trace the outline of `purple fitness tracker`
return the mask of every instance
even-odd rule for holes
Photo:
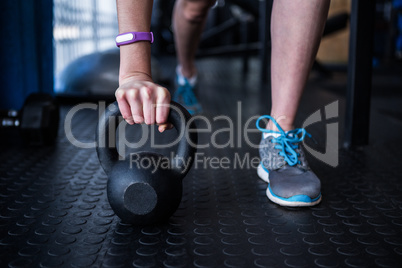
[[[151,43],[153,43],[154,39],[153,34],[152,32],[127,32],[125,33],[119,34],[116,38],[116,43],[117,47],[121,47],[119,46],[124,45],[140,41],[148,41]]]

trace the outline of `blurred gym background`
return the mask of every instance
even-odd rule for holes
[[[115,0],[9,0],[1,2],[2,37],[1,41],[2,81],[0,104],[1,109],[19,109],[30,92],[50,92],[62,97],[86,97],[112,94],[117,86],[119,52],[114,43],[114,38],[118,33]],[[269,16],[263,16],[262,3],[270,6],[270,1],[218,0],[215,6],[210,13],[199,51],[199,57],[234,55],[241,55],[245,58],[243,71],[247,71],[248,58],[256,56],[265,57],[261,52],[265,44],[269,49],[269,38],[264,39],[264,34],[269,28]],[[402,58],[402,0],[376,0],[373,67],[380,69],[394,67],[399,64]],[[348,19],[351,4],[351,0],[332,0],[330,11],[328,35],[324,37],[318,54],[316,68],[323,74],[331,70],[347,71],[349,41]],[[161,77],[159,59],[174,54],[173,38],[171,28],[171,12],[174,1],[155,0],[152,21],[152,29],[156,36],[156,42],[152,47],[154,58],[153,66],[154,79],[159,82],[171,78]],[[264,23],[267,29],[261,29]]]

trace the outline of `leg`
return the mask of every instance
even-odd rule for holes
[[[293,129],[293,124],[301,96],[318,49],[327,16],[330,0],[281,0],[273,2],[273,6],[271,22],[272,53],[271,60],[272,105],[271,114],[279,123],[285,131]],[[273,129],[277,128],[273,124],[269,124],[268,128]]]
[[[196,75],[195,60],[195,55],[197,50],[200,37],[203,30],[209,9],[215,2],[215,0],[177,0],[175,4],[173,15],[173,24],[176,50],[179,64],[182,66],[182,72],[185,77],[189,78]]]
[[[308,166],[303,149],[300,145],[306,134],[304,129],[293,129],[293,124],[301,96],[314,60],[325,23],[329,6],[329,0],[276,0],[273,5],[271,26],[272,48],[271,65],[272,103],[271,116],[262,116],[257,122],[257,128],[264,133],[260,146],[260,152],[261,162],[257,170],[259,177],[269,183],[267,190],[267,197],[275,203],[285,206],[312,206],[318,204],[321,200],[321,182]],[[259,122],[263,119],[270,119],[267,129],[259,127]]]

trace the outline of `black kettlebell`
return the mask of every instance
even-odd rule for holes
[[[176,129],[181,137],[178,143],[177,153],[174,159],[152,152],[142,152],[136,153],[136,157],[140,158],[144,165],[140,166],[130,163],[130,157],[119,161],[119,154],[116,148],[115,143],[108,146],[102,146],[101,141],[109,141],[110,133],[114,136],[117,126],[110,130],[110,118],[116,119],[121,114],[118,108],[117,101],[107,107],[106,111],[100,119],[98,124],[97,133],[97,152],[101,165],[108,177],[107,190],[107,194],[109,202],[116,215],[125,222],[137,225],[146,225],[166,221],[176,210],[181,202],[182,194],[182,180],[189,170],[193,162],[196,149],[190,142],[197,145],[197,137],[196,128],[194,123],[188,124],[191,117],[187,110],[175,102],[171,102],[170,111],[168,120]],[[188,131],[189,127],[192,131]],[[155,170],[155,163],[157,167]]]

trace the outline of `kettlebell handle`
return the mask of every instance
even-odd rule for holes
[[[191,140],[192,144],[197,144],[198,134],[197,136],[196,127],[194,121],[188,123],[191,117],[188,111],[181,105],[171,100],[170,106],[170,110],[167,121],[173,125],[181,136],[178,146],[176,156],[183,160],[185,161],[174,161],[176,163],[181,162],[181,165],[171,165],[173,172],[177,178],[183,178],[190,169],[185,167],[191,166],[194,160],[194,156],[196,151],[196,148],[190,144],[189,140]],[[116,132],[118,124],[115,124],[115,128],[111,130],[110,127],[110,118],[116,118],[121,115],[117,102],[115,102],[108,106],[105,112],[99,120],[96,133],[96,137],[97,145],[96,150],[102,167],[107,174],[110,172],[113,166],[119,159],[119,155],[116,144],[108,145],[108,143],[111,131]],[[183,162],[186,161],[190,161],[189,164]],[[189,133],[189,128],[193,130]],[[101,141],[107,144],[101,144]],[[173,163],[173,159],[171,159],[171,163]]]

